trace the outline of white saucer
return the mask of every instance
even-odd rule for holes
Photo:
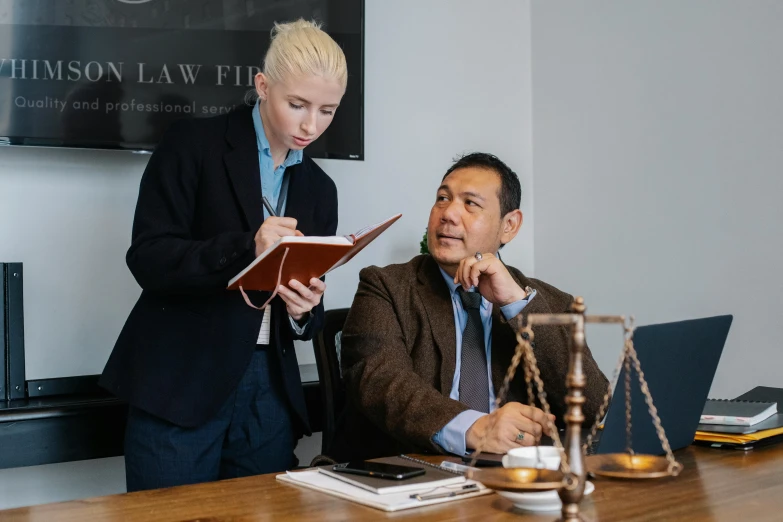
[[[539,512],[558,511],[562,509],[562,503],[556,490],[542,492],[522,493],[502,491],[496,491],[496,493],[511,501],[516,508],[527,511]],[[589,495],[596,489],[591,481],[587,481],[585,488],[584,495]]]

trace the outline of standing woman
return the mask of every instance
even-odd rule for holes
[[[310,432],[293,340],[309,340],[322,327],[324,281],[312,279],[308,287],[295,281],[284,282],[264,314],[246,305],[240,292],[226,290],[227,282],[280,237],[296,235],[335,235],[337,226],[337,193],[334,183],[302,150],[327,129],[345,91],[347,75],[346,59],[341,49],[318,25],[302,20],[275,26],[262,72],[255,75],[256,104],[213,118],[178,121],[170,128],[152,156],[141,181],[127,263],[143,292],[130,314],[101,377],[100,384],[130,404],[124,449],[128,492],[285,470],[297,464],[293,450],[300,435]],[[250,299],[260,305],[270,296],[270,292],[248,292]],[[269,201],[279,217],[270,216],[262,204],[262,195]]]

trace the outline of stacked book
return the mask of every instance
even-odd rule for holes
[[[280,481],[321,492],[385,511],[389,512],[475,497],[493,492],[479,483],[465,478],[462,472],[402,455],[395,457],[376,459],[370,461],[398,466],[417,467],[425,471],[415,477],[396,480],[336,472],[334,465],[322,466],[301,471],[291,471],[276,477]]]
[[[760,386],[732,400],[721,400],[709,399],[705,405],[695,437],[697,444],[715,447],[746,450],[783,441],[783,414],[778,413],[778,403],[783,401],[783,389]]]

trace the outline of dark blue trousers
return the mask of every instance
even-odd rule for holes
[[[129,409],[125,440],[126,484],[129,492],[282,471],[296,466],[294,433],[291,415],[279,372],[275,371],[275,355],[272,350],[258,349],[254,353],[250,364],[240,382],[216,416],[203,425],[193,428],[183,428],[133,407]]]

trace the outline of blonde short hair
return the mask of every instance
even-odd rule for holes
[[[301,19],[287,23],[276,23],[271,33],[271,44],[264,58],[263,73],[272,81],[281,81],[290,76],[313,75],[336,79],[345,90],[347,82],[347,67],[345,55],[339,45],[325,32],[321,28],[321,24]]]

